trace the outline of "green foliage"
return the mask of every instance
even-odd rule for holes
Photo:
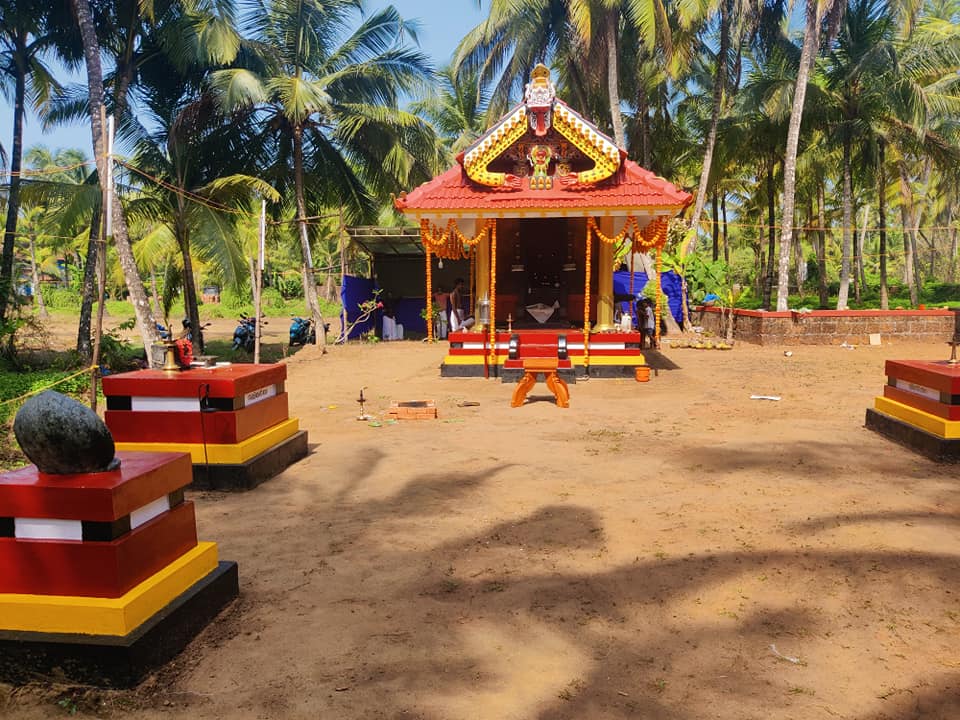
[[[687,256],[685,266],[688,291],[691,302],[700,302],[708,294],[712,293],[722,297],[729,289],[730,285],[728,265],[722,260],[708,260],[699,254],[692,254]]]
[[[77,290],[51,286],[42,286],[41,290],[42,296],[48,309],[53,310],[79,310],[81,303],[81,298],[80,294]]]
[[[100,345],[100,365],[114,372],[121,372],[136,369],[138,359],[142,352],[142,348],[136,348],[120,334],[121,331],[134,329],[136,322],[135,317],[122,323],[115,328],[102,334]]]

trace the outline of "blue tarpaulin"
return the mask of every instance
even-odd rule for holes
[[[377,286],[373,280],[346,275],[341,290],[341,298],[348,325],[360,316],[359,304],[374,299]],[[391,304],[397,322],[403,325],[406,333],[426,335],[426,324],[421,314],[425,307],[425,299],[421,297],[408,297],[385,301]],[[667,298],[667,303],[671,313],[678,323],[682,322],[682,311],[680,277],[671,271],[661,274],[661,287]],[[382,314],[379,310],[376,315],[353,328],[348,339],[356,339],[376,326],[378,330],[382,329],[381,322]],[[618,295],[630,293],[630,273],[626,271],[613,273],[614,293]],[[634,294],[640,294],[648,281],[647,274],[637,271],[634,275]],[[628,303],[621,303],[621,311],[627,310]],[[635,310],[631,308],[631,313],[636,316]]]
[[[376,286],[373,280],[346,275],[343,279],[341,290],[341,301],[345,318],[344,327],[353,322],[361,315],[360,304],[373,299]],[[354,327],[351,331],[347,339],[355,339],[374,328],[375,319],[372,315],[370,318]]]
[[[671,313],[678,324],[682,323],[681,277],[672,271],[661,273],[661,288],[667,299],[667,304]],[[614,292],[617,295],[630,293],[630,272],[626,271],[614,272]],[[634,294],[639,295],[649,280],[645,272],[634,272]],[[627,303],[622,303],[621,311],[626,309]],[[635,309],[630,310],[636,318]]]
[[[341,290],[341,300],[346,316],[346,325],[352,323],[361,313],[359,308],[360,304],[374,299],[377,288],[376,283],[372,280],[346,275]],[[425,298],[410,297],[385,300],[393,309],[396,322],[403,325],[405,333],[426,335],[426,325],[421,313],[425,307]],[[375,327],[378,331],[382,331],[382,311],[378,311],[368,319],[353,328],[348,339],[357,339]]]

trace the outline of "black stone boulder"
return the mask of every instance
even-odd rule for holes
[[[27,400],[16,415],[13,428],[17,441],[25,455],[41,472],[49,474],[66,474],[100,472],[112,470],[119,466],[119,460],[115,458],[115,445],[110,431],[98,415],[86,405],[55,391],[46,391]]]

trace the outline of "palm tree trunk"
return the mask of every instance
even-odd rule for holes
[[[825,190],[824,183],[821,177],[817,184],[817,221],[818,228],[817,232],[818,240],[817,250],[818,272],[818,284],[819,304],[820,308],[825,309],[829,306],[829,292],[826,261],[826,228],[825,205]]]
[[[727,79],[727,58],[730,42],[730,9],[728,0],[722,0],[720,4],[720,41],[717,59],[716,76],[714,80],[713,99],[710,124],[705,146],[701,174],[693,213],[690,219],[689,227],[692,232],[686,251],[691,252],[695,249],[697,239],[695,230],[698,225],[706,203],[707,192],[719,121],[722,109]]]
[[[843,139],[842,180],[842,224],[841,270],[837,306],[837,310],[845,310],[848,306],[851,266],[852,242],[852,182],[851,139],[846,131]]]
[[[901,216],[903,228],[904,263],[904,280],[908,286],[912,305],[916,306],[919,302],[914,259],[914,248],[915,244],[911,239],[911,233],[913,225],[912,217],[915,211],[913,200],[913,195],[905,162],[899,160],[898,165],[900,180],[901,206]]]
[[[784,159],[784,190],[783,195],[781,251],[779,260],[778,275],[777,310],[787,310],[789,294],[789,259],[793,233],[796,186],[796,163],[800,131],[808,80],[819,46],[821,17],[818,11],[818,3],[814,0],[807,0],[805,31],[792,105]],[[834,0],[824,0],[824,14],[833,4]]]
[[[99,241],[102,223],[102,216],[101,207],[99,203],[94,207],[91,219],[87,251],[82,282],[81,304],[76,348],[79,355],[86,360],[92,359],[93,350],[91,340],[92,308],[96,295],[97,287],[96,276]]]
[[[723,245],[723,249],[724,261],[729,264],[730,260],[729,249],[728,223],[726,201],[726,193],[722,191],[721,196],[722,229]]]
[[[45,318],[49,317],[42,294],[40,284],[40,280],[36,262],[36,254],[34,237],[31,235],[29,239],[30,266],[31,270],[31,279],[34,290],[34,296],[36,299],[38,314],[39,318]]]
[[[192,341],[196,354],[203,354],[203,349],[201,339],[197,292],[191,255],[189,229],[185,222],[178,222],[176,226],[176,237],[181,256],[183,267],[183,275],[182,279],[185,315],[190,322]],[[180,211],[186,212],[181,198]],[[174,336],[174,329],[169,327],[170,335]]]
[[[712,235],[713,239],[712,258],[716,262],[719,258],[720,228],[719,219],[719,199],[715,191],[712,197]]]
[[[881,137],[878,142],[878,185],[877,192],[878,196],[879,256],[880,303],[882,310],[889,310],[889,299],[887,269],[886,206],[885,146],[885,140]]]
[[[768,208],[768,241],[767,262],[765,272],[763,288],[763,306],[766,310],[771,308],[772,290],[774,279],[774,266],[776,246],[776,217],[775,213],[776,201],[776,191],[774,179],[774,160],[769,160],[767,168],[767,176],[766,180]],[[789,263],[789,251],[787,255]]]
[[[618,59],[619,10],[611,10],[608,14],[606,24],[606,37],[608,65],[607,70],[607,76],[608,96],[615,142],[619,148],[626,149],[626,140],[622,115],[620,107]]]
[[[159,292],[158,291],[157,279],[154,265],[151,263],[150,272],[151,294],[151,304],[155,317],[160,317],[163,315]]]
[[[102,116],[104,105],[103,73],[100,58],[100,51],[89,0],[71,0],[81,34],[88,80],[89,104],[94,154],[100,179],[108,177],[106,151]],[[148,299],[132,251],[122,206],[119,202],[114,202],[112,211],[113,237],[140,333],[143,340],[148,363],[153,366],[152,347],[159,339]]]
[[[958,257],[958,229],[954,224],[953,215],[954,217],[954,206],[950,203],[948,213],[948,221],[950,241],[950,249],[948,261],[948,270],[947,281],[951,284],[955,283]]]
[[[866,241],[866,236],[870,212],[870,204],[868,203],[864,206],[863,215],[857,245],[856,267],[859,281],[857,297],[858,304],[861,299],[861,294],[866,287],[866,282],[864,256]]]
[[[639,122],[640,138],[640,155],[642,164],[645,169],[651,169],[652,155],[652,145],[650,133],[649,100],[647,96],[646,89],[642,84],[637,95],[637,113]]]
[[[13,266],[15,243],[20,205],[20,193],[23,146],[23,128],[25,108],[26,82],[26,69],[16,62],[17,71],[14,93],[13,142],[11,150],[9,183],[7,195],[7,211],[4,236],[0,258],[0,322],[6,317],[8,304],[12,298],[14,285]],[[26,33],[17,38],[18,44],[24,47],[23,53],[16,51],[17,56],[25,55]]]
[[[315,323],[317,338],[321,352],[326,352],[326,333],[324,327],[324,321],[319,302],[316,281],[313,270],[309,238],[304,190],[303,146],[302,133],[302,127],[296,127],[293,133],[294,174],[297,211],[297,220],[301,243],[303,262],[302,266],[303,284],[307,307]]]

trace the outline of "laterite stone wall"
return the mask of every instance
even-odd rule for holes
[[[914,342],[947,342],[953,335],[960,313],[950,310],[891,310],[836,311],[824,310],[805,312],[771,312],[736,309],[734,313],[734,340],[763,345],[816,345],[867,344],[871,333],[880,333],[883,342],[909,341]],[[721,336],[725,335],[727,319],[718,308],[697,308],[691,315],[692,323]]]

